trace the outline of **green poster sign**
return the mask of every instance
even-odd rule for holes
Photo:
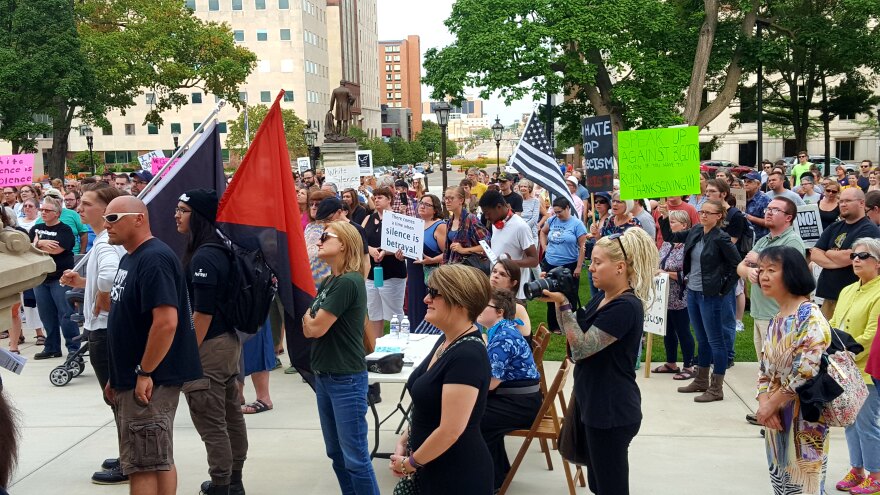
[[[700,160],[698,127],[664,128],[618,132],[618,143],[620,190],[621,199],[655,198],[693,194],[699,193],[699,166]]]

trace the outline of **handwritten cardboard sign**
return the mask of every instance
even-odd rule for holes
[[[299,157],[296,159],[297,163],[297,167],[299,174],[304,172],[311,169],[311,161],[309,157]]]
[[[15,155],[6,155],[0,156],[0,187],[11,186],[18,186],[33,183],[33,173],[35,154],[17,154]]]
[[[624,131],[618,132],[619,174],[621,186],[620,193],[621,199],[655,198],[686,195],[699,193],[699,129],[695,126],[685,127]]]
[[[325,177],[325,182],[331,182],[337,186],[337,190],[341,192],[345,189],[350,188],[357,189],[360,185],[360,173],[359,168],[355,165],[347,165],[345,166],[339,166],[325,167],[324,171]]]
[[[357,161],[360,171],[360,176],[372,176],[374,172],[372,157],[372,150],[358,150],[356,153]]]
[[[667,314],[669,290],[669,277],[668,273],[662,273],[654,277],[654,289],[653,300],[644,315],[644,331],[658,335],[665,336],[667,323],[666,318]]]
[[[793,224],[795,229],[799,234],[806,248],[813,248],[822,234],[823,228],[819,214],[819,209],[818,204],[808,204],[803,206],[798,206],[796,215]]]
[[[610,116],[601,116],[597,117],[589,117],[582,120],[583,150],[586,168],[587,189],[591,192],[611,192],[613,188],[614,169],[613,136]]]
[[[387,251],[386,256],[392,255],[399,250],[403,251],[404,256],[416,260],[422,259],[423,255],[424,223],[422,219],[386,211],[383,217],[381,228],[381,239],[380,248]]]
[[[142,170],[151,170],[152,166],[152,160],[155,158],[166,158],[162,150],[154,150],[154,151],[138,156],[138,160],[140,164]]]
[[[158,174],[170,159],[163,157],[156,158],[154,157],[151,161],[151,172],[154,176]],[[175,159],[172,163],[162,174],[163,177],[171,171],[173,167],[177,165],[178,159]]]

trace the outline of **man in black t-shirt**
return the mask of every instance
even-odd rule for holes
[[[105,225],[110,245],[123,245],[127,254],[122,258],[110,293],[111,307],[108,318],[109,382],[105,390],[106,397],[117,407],[120,442],[120,463],[124,474],[130,477],[132,494],[146,494],[173,495],[176,491],[177,478],[173,456],[172,430],[181,388],[184,383],[203,377],[195,334],[193,330],[182,269],[176,255],[165,243],[151,235],[147,210],[143,202],[132,196],[121,196],[110,202],[106,209]]]
[[[811,252],[811,261],[823,268],[817,283],[816,296],[823,298],[822,312],[829,320],[833,315],[841,289],[859,280],[852,270],[852,262],[849,257],[853,243],[859,238],[868,237],[875,238],[880,237],[880,229],[867,218],[865,212],[865,194],[860,188],[846,188],[841,194],[839,205],[841,220],[835,222],[825,229]]]
[[[214,190],[196,189],[185,192],[179,199],[175,215],[178,232],[187,237],[187,248],[184,258],[186,263],[187,289],[192,305],[192,316],[204,377],[184,384],[183,391],[188,403],[193,423],[205,444],[211,479],[202,484],[200,492],[207,495],[243,493],[242,472],[248,449],[247,430],[240,405],[237,379],[241,346],[234,327],[221,308],[230,306],[234,302],[229,289],[235,276],[231,253],[216,232],[215,220],[218,204],[217,194]],[[260,400],[249,407],[259,409]]]
[[[522,214],[523,210],[523,201],[521,196],[512,189],[513,184],[512,179],[507,172],[502,172],[499,176],[499,189],[506,202],[514,213]]]

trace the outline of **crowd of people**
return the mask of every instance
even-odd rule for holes
[[[617,179],[611,192],[588,191],[582,170],[562,167],[572,198],[551,198],[544,188],[512,173],[470,169],[458,185],[431,193],[419,173],[410,181],[387,176],[361,178],[361,187],[341,190],[316,170],[295,174],[308,260],[318,294],[302,322],[304,335],[312,341],[311,360],[318,411],[327,452],[342,493],[379,493],[367,442],[367,408],[382,400],[380,387],[369,384],[365,357],[391,321],[406,316],[414,332],[440,335],[430,355],[414,369],[406,385],[414,410],[388,466],[392,473],[426,493],[491,493],[500,489],[510,468],[503,441],[506,433],[530,426],[543,400],[535,358],[525,285],[550,273],[568,273],[577,287],[584,278],[591,297],[579,313],[576,292],[545,291],[536,298],[547,305],[547,328],[565,338],[574,367],[573,420],[580,422],[590,490],[596,494],[629,493],[628,447],[641,426],[641,399],[634,373],[640,359],[644,314],[658,273],[670,276],[664,361],[652,371],[685,382],[677,390],[699,403],[723,400],[725,371],[736,364],[735,341],[748,305],[760,375],[756,389],[760,408],[745,420],[764,426],[771,483],[776,493],[820,493],[828,450],[828,425],[803,416],[796,389],[817,374],[834,327],[852,336],[865,349],[855,357],[869,390],[869,398],[846,435],[851,467],[837,486],[852,493],[880,493],[880,344],[874,345],[880,314],[880,172],[867,160],[854,175],[842,168],[825,178],[802,151],[792,169],[768,162],[741,177],[727,169],[702,174],[697,195],[622,200]],[[267,381],[283,336],[279,304],[258,334],[245,343],[221,309],[234,297],[223,283],[232,268],[223,236],[215,224],[218,201],[215,191],[193,190],[180,197],[174,218],[188,245],[182,260],[150,232],[147,209],[135,196],[153,176],[140,173],[3,189],[3,228],[25,230],[36,248],[53,257],[57,268],[42,284],[23,294],[7,336],[13,353],[32,330],[43,347],[35,359],[62,358],[61,336],[68,352],[76,352],[81,339],[65,292],[81,287],[91,363],[119,427],[119,459],[108,458],[93,478],[96,482],[131,482],[132,493],[175,493],[176,484],[171,431],[181,391],[206,448],[210,479],[200,487],[205,494],[244,493],[242,474],[248,447],[244,415],[273,410]],[[382,249],[382,221],[389,212],[423,220],[423,256],[416,260]],[[817,204],[824,233],[809,250],[794,227],[799,205]],[[244,374],[252,374],[258,400],[245,405],[241,386]],[[92,251],[84,276],[73,271],[75,256]],[[735,189],[744,189],[745,204],[737,204]],[[156,441],[149,453],[142,451],[146,437]]]

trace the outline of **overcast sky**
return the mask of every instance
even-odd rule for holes
[[[409,35],[419,35],[422,53],[433,47],[441,48],[452,43],[454,39],[443,23],[449,17],[454,0],[378,0],[378,32],[379,40],[405,39]],[[529,112],[535,107],[532,101],[516,101],[509,107],[505,106],[503,99],[494,96],[485,102],[484,111],[493,122],[496,115],[500,115],[502,123],[508,125],[520,119],[522,113]],[[429,89],[422,85],[422,101],[428,101],[430,96]],[[468,93],[477,96],[477,91],[473,90]]]

